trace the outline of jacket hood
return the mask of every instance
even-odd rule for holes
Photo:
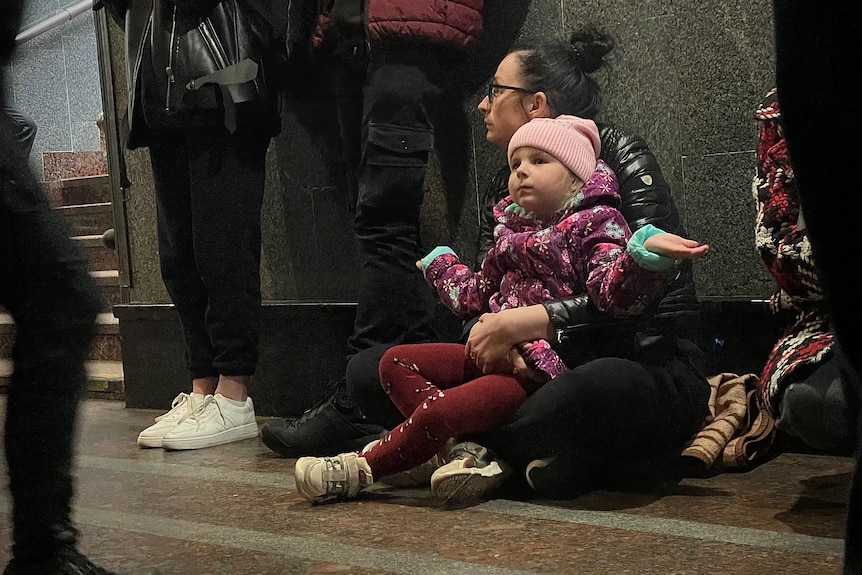
[[[560,222],[575,213],[599,205],[610,206],[620,208],[620,199],[616,177],[613,171],[604,161],[598,160],[596,169],[578,193],[573,196],[562,209],[557,212],[548,220],[544,221],[533,213],[525,210],[514,202],[512,196],[508,195],[494,206],[494,216],[498,225],[502,224],[514,231],[550,226]]]

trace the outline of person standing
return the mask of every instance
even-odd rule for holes
[[[791,0],[773,0],[777,90],[782,113],[783,127],[799,188],[801,203],[813,250],[832,318],[837,344],[847,359],[856,396],[857,436],[862,430],[862,342],[858,321],[862,314],[862,305],[858,292],[857,267],[848,256],[848,247],[853,246],[858,234],[858,212],[847,207],[853,204],[853,187],[824,182],[824,166],[853,166],[857,160],[858,138],[862,128],[857,92],[862,74],[860,63],[859,36],[862,31],[862,9],[854,2],[831,2],[817,5]],[[845,575],[862,575],[862,442],[857,442],[856,465],[849,496],[843,571]]]
[[[192,379],[192,392],[178,394],[171,409],[138,435],[138,446],[171,449],[198,449],[258,436],[258,430],[248,386],[257,364],[261,299],[260,282],[261,216],[265,179],[265,157],[271,137],[281,131],[277,102],[266,81],[272,46],[270,25],[243,0],[103,0],[102,5],[125,27],[129,112],[128,148],[148,147],[155,186],[161,276],[182,323],[186,364]]]
[[[4,575],[114,575],[93,563],[77,549],[78,532],[70,517],[75,482],[72,471],[79,402],[85,387],[84,359],[97,316],[103,305],[103,296],[90,275],[86,255],[70,238],[69,227],[50,205],[28,167],[29,146],[7,122],[0,122],[0,300],[15,320],[16,335],[13,353],[14,369],[7,393],[4,445],[12,500],[12,558],[3,571]],[[3,74],[15,47],[23,0],[4,0],[0,5],[0,101],[5,102]]]
[[[452,71],[482,36],[484,0],[443,0],[439,2],[404,0],[397,2],[331,0],[323,3],[312,38],[313,56],[318,60],[335,59],[344,71],[342,82],[357,87],[362,97],[361,120],[348,116],[341,118],[348,148],[356,128],[361,129],[358,189],[354,227],[359,249],[358,308],[348,347],[350,356],[374,346],[433,341],[436,337],[432,327],[433,295],[416,271],[413,263],[424,255],[420,237],[420,213],[430,155],[434,145],[434,117],[451,81]],[[341,387],[295,421],[274,420],[262,425],[261,436],[267,447],[288,458],[314,451],[334,438],[346,435],[362,437],[378,435],[384,428],[365,420]],[[340,90],[349,93],[352,88],[346,84]]]

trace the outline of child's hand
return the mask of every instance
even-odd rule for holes
[[[417,260],[416,262],[416,266],[419,270],[424,272],[424,266],[421,260]]]
[[[696,241],[683,238],[677,235],[669,233],[660,233],[650,237],[644,242],[643,247],[649,251],[667,257],[677,259],[697,259],[706,255],[709,250],[709,246],[705,244],[701,245]]]

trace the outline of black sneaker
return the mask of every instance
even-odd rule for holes
[[[323,400],[294,420],[286,419],[271,420],[262,425],[260,430],[262,442],[270,449],[283,457],[294,458],[305,456],[331,456],[350,451],[359,451],[366,445],[386,432],[385,428],[367,421],[358,410],[340,397],[339,390],[340,386],[336,384]]]
[[[19,563],[16,559],[12,559],[5,568],[3,575],[118,575],[114,572],[100,567],[92,563],[89,559],[74,548],[62,548],[56,555],[36,563]]]

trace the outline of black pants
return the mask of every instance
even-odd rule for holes
[[[510,422],[475,440],[495,450],[502,459],[522,470],[534,459],[554,457],[560,479],[557,496],[576,496],[594,488],[628,487],[626,478],[656,479],[680,453],[683,446],[701,426],[706,415],[709,387],[704,377],[692,367],[682,353],[674,354],[666,348],[644,352],[637,361],[618,358],[598,359],[566,372],[531,395]],[[404,419],[379,385],[378,364],[388,346],[379,346],[359,353],[350,360],[347,371],[348,391],[360,409],[371,421],[391,429]]]
[[[858,323],[862,313],[857,276],[858,266],[846,250],[858,240],[859,211],[848,207],[859,203],[853,186],[831,185],[823,179],[825,165],[850,170],[858,163],[859,135],[862,131],[862,114],[858,105],[858,87],[862,74],[859,64],[859,38],[862,33],[862,11],[857,3],[837,2],[819,6],[806,2],[786,0],[773,0],[774,12],[777,86],[783,124],[814,254],[831,311],[837,339],[856,375],[857,437],[862,428],[862,387],[859,383],[862,372],[862,336]],[[851,487],[845,542],[844,574],[862,575],[862,442],[857,441],[856,469]]]
[[[361,153],[355,223],[360,259],[358,310],[349,346],[352,353],[380,344],[393,344],[431,341],[435,339],[431,324],[434,306],[433,294],[414,264],[426,254],[420,239],[420,213],[429,158],[434,142],[433,115],[444,84],[445,58],[429,49],[420,54],[390,50],[374,52],[366,73],[362,90]]]
[[[85,380],[83,360],[90,341],[96,316],[104,301],[98,288],[90,277],[88,263],[82,250],[70,240],[70,231],[64,220],[52,209],[29,170],[25,151],[4,122],[0,128],[0,301],[15,319],[14,371],[8,391],[5,428],[5,452],[13,501],[14,555],[21,561],[49,555],[60,545],[74,543],[74,532],[67,528],[73,489],[71,470],[78,404]]]
[[[162,278],[181,320],[186,348],[186,364],[193,378],[253,375],[257,363],[261,297],[260,284],[261,212],[265,180],[265,157],[270,137],[234,137],[222,129],[202,130],[152,131],[149,142],[156,194],[159,249]]]

